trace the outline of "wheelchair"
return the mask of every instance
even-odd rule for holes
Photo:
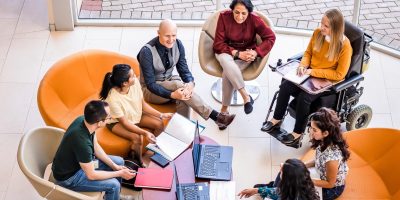
[[[336,111],[342,123],[346,122],[346,128],[348,131],[356,129],[366,128],[370,122],[372,115],[372,109],[367,105],[357,105],[364,89],[360,84],[364,79],[363,73],[367,70],[370,57],[370,44],[373,40],[372,37],[365,33],[360,29],[349,22],[345,21],[345,34],[350,41],[353,49],[353,53],[349,70],[345,77],[344,81],[334,85],[329,90],[325,95],[312,102],[309,115],[322,107],[327,107]],[[297,100],[295,96],[290,102],[284,118],[283,117],[282,122],[288,113],[294,118],[296,117],[296,109]],[[279,92],[279,90],[275,92],[272,100],[264,123],[267,122],[272,111]],[[302,59],[303,53],[300,53],[287,59],[288,62]],[[272,71],[276,71],[276,68],[283,64],[280,58],[277,63],[269,66]],[[270,134],[280,140],[279,138],[280,134],[284,134],[286,132],[281,129],[279,133]],[[283,78],[282,81],[286,81]]]

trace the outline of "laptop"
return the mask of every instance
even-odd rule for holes
[[[175,165],[174,166],[175,172],[176,190],[176,194],[177,200],[210,200],[209,192],[210,190],[208,183],[182,183],[184,184],[179,183],[179,180],[177,171]]]
[[[199,125],[197,120],[196,124],[195,135],[194,137],[192,151],[194,168],[195,172],[195,177],[200,178],[205,178],[215,180],[231,180],[232,171],[232,167],[233,147],[231,146],[210,145],[200,144]]]

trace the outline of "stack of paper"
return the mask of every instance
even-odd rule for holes
[[[235,182],[233,181],[210,181],[210,200],[235,200]]]

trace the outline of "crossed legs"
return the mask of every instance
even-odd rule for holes
[[[221,112],[228,112],[228,107],[230,104],[234,90],[238,90],[243,99],[245,103],[251,102],[251,98],[245,88],[245,85],[242,74],[242,70],[248,67],[250,63],[246,62],[242,60],[234,60],[232,56],[223,52],[222,54],[215,54],[217,59],[219,62],[223,69],[222,80],[222,92],[223,94],[222,99],[222,103]]]

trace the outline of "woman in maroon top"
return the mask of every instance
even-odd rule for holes
[[[252,112],[254,100],[252,98],[245,89],[245,85],[241,71],[245,68],[258,57],[263,57],[269,53],[275,41],[275,35],[272,31],[259,16],[252,14],[253,6],[250,0],[233,0],[230,6],[231,10],[223,12],[219,16],[213,48],[217,58],[223,69],[223,73],[222,92],[223,92],[221,112],[227,112],[232,96],[234,90],[238,90],[242,97],[245,103],[244,108],[245,113],[248,114]],[[256,34],[260,36],[263,42],[257,46],[256,42]]]

